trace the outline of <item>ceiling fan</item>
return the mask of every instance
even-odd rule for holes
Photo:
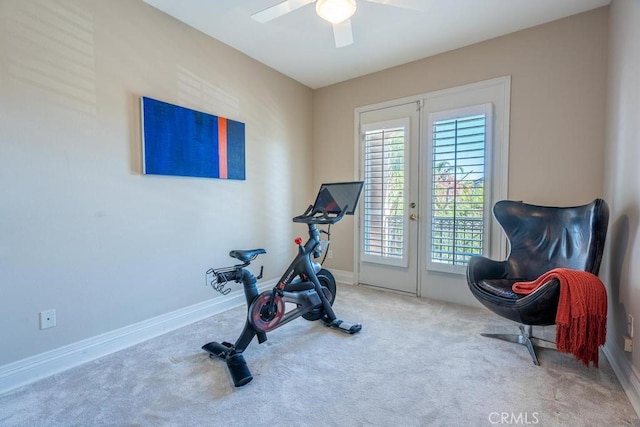
[[[334,35],[335,44],[337,48],[347,46],[353,43],[353,35],[351,25],[351,19],[357,8],[356,0],[286,0],[273,6],[252,14],[251,17],[258,22],[264,23],[279,17],[312,3],[316,2],[316,12],[322,18],[332,23]],[[423,9],[410,4],[410,0],[358,0],[398,7],[408,9],[421,10]]]

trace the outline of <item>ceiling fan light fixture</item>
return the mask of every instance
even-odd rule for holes
[[[337,24],[344,21],[352,16],[356,10],[356,4],[355,0],[317,0],[316,5],[316,11],[319,16],[333,24]]]

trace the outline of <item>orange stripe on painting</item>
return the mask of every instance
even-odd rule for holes
[[[226,179],[228,178],[227,157],[227,118],[218,117],[218,146],[219,168],[219,178]]]

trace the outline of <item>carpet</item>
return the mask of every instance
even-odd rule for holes
[[[481,332],[516,332],[517,326],[483,309],[466,307],[357,286],[340,285],[334,307],[339,317],[349,322],[362,322],[362,332],[352,336],[300,318],[268,334],[268,341],[259,345],[255,339],[243,354],[255,379],[244,387],[234,388],[223,361],[209,358],[200,346],[211,341],[235,341],[243,327],[246,309],[242,306],[0,396],[0,425],[7,426],[419,426],[457,426],[528,425],[555,426],[640,426],[636,415],[605,356],[601,358],[600,369],[586,367],[571,355],[545,349],[538,350],[541,367],[534,366],[525,347],[480,336]]]

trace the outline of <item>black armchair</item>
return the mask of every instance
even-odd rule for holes
[[[510,253],[506,261],[496,261],[480,256],[471,256],[467,269],[467,281],[472,294],[486,307],[497,314],[520,324],[520,334],[481,334],[486,336],[526,345],[535,364],[539,365],[534,346],[555,348],[555,343],[532,336],[532,326],[546,326],[555,324],[555,318],[558,305],[560,286],[558,279],[549,280],[529,295],[518,295],[512,291],[512,284],[521,281],[530,281],[555,268],[566,268],[586,271],[597,275],[601,263],[608,226],[609,210],[605,200],[595,199],[591,204],[573,207],[549,207],[532,205],[516,201],[505,200],[496,203],[493,210],[496,219],[505,232],[510,244]]]

